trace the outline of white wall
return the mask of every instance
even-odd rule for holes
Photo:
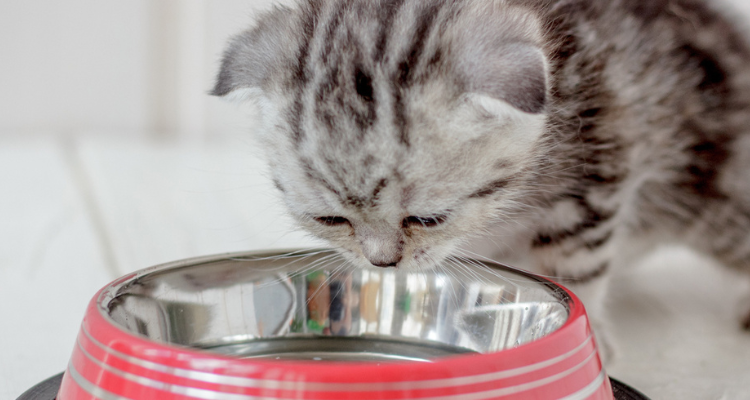
[[[229,36],[249,25],[256,10],[268,7],[271,0],[138,0],[116,1],[86,0],[4,0],[0,5],[0,135],[51,133],[66,135],[83,134],[111,135],[141,133],[157,135],[176,135],[203,136],[210,132],[237,129],[240,123],[237,111],[207,96],[217,67],[223,46]]]
[[[50,1],[2,1],[0,8],[0,131],[21,131],[89,129],[116,127],[120,129],[136,129],[146,127],[152,118],[147,93],[151,76],[149,69],[149,31],[153,23],[149,10],[149,0],[130,0],[126,2],[105,2],[92,0]]]

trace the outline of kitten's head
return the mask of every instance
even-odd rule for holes
[[[291,212],[303,227],[341,249],[351,260],[366,265],[412,268],[437,263],[466,238],[480,233],[494,219],[513,216],[526,193],[530,170],[545,124],[548,72],[538,22],[529,11],[509,6],[503,1],[451,1],[365,0],[308,0],[294,8],[279,8],[261,17],[256,27],[237,36],[227,48],[214,94],[257,101],[265,122],[259,134],[266,148],[274,180]]]

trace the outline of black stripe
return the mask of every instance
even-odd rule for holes
[[[480,189],[469,195],[469,198],[481,198],[490,196],[496,193],[506,187],[510,183],[509,179],[501,179],[492,182],[486,185]]]
[[[571,57],[579,51],[578,39],[575,35],[576,30],[575,27],[578,22],[573,17],[581,18],[588,13],[589,4],[594,2],[586,2],[576,1],[574,2],[568,2],[554,8],[552,12],[546,15],[544,19],[549,22],[548,31],[549,37],[557,38],[551,53],[550,60],[550,76],[557,76],[560,70],[567,64]],[[562,88],[557,80],[552,80],[553,87],[549,90],[553,93]]]
[[[321,56],[321,58],[325,64],[333,49],[335,40],[335,35],[349,7],[350,3],[348,2],[339,2],[342,6],[341,8],[337,8],[333,13],[332,19],[326,23],[326,29]]]
[[[726,102],[729,98],[730,90],[730,86],[727,80],[727,75],[723,68],[715,57],[707,51],[698,48],[687,43],[676,51],[683,53],[687,57],[689,65],[698,68],[702,71],[703,75],[697,89],[701,92],[703,101],[708,107],[721,108],[726,106]]]
[[[355,88],[359,98],[359,102],[353,101],[345,102],[348,107],[349,113],[353,118],[359,129],[360,133],[364,134],[366,130],[374,124],[377,119],[377,107],[373,85],[371,76],[366,72],[362,66],[359,65],[355,67],[355,73],[352,78],[355,84]]]
[[[312,164],[311,160],[304,158],[300,159],[302,169],[307,177],[309,179],[317,182],[336,195],[341,198],[344,198],[339,190],[338,190],[327,180],[323,176]]]
[[[613,234],[614,233],[610,231],[600,238],[589,242],[587,242],[583,245],[588,249],[591,250],[595,250],[601,247],[607,243],[611,238]]]
[[[593,107],[595,108],[590,108],[582,111],[578,113],[578,116],[582,118],[592,118],[597,116],[602,112],[602,108],[600,107]]]
[[[532,242],[532,247],[539,248],[558,244],[570,238],[578,236],[583,233],[599,226],[613,217],[615,213],[601,211],[597,211],[580,196],[570,196],[576,199],[580,208],[585,212],[581,222],[571,228],[548,233],[540,233]]]
[[[409,147],[410,145],[408,134],[409,129],[408,124],[407,112],[403,97],[404,90],[408,89],[411,83],[412,70],[415,68],[420,56],[424,50],[426,39],[432,27],[439,12],[442,2],[430,2],[430,6],[421,12],[418,18],[414,35],[409,49],[399,63],[393,81],[394,124],[398,127],[398,137],[402,145]]]
[[[382,178],[378,183],[373,191],[372,196],[373,202],[372,200],[373,206],[375,202],[376,203],[379,198],[380,194],[381,191],[386,187],[388,183],[388,179],[386,178]]]
[[[358,196],[354,195],[350,195],[346,197],[345,201],[347,204],[352,206],[356,208],[362,208],[369,204],[369,202],[365,198]]]
[[[356,90],[360,97],[366,102],[374,102],[374,90],[372,84],[372,77],[365,73],[361,65],[355,68],[355,80]]]
[[[386,187],[388,183],[388,179],[383,177],[376,185],[372,192],[371,197],[365,197],[353,194],[348,194],[343,198],[345,203],[352,206],[359,208],[370,207],[375,207],[378,203],[378,202],[382,189]]]
[[[584,179],[593,182],[597,184],[608,185],[619,184],[626,178],[622,175],[618,175],[614,174],[605,176],[597,173],[592,173],[584,176]]]
[[[677,182],[678,187],[702,199],[721,200],[726,200],[728,197],[720,187],[719,179],[721,170],[730,157],[731,138],[725,133],[716,134],[702,128],[696,123],[687,122],[683,128],[683,132],[691,132],[696,138],[697,142],[687,149],[687,153],[691,155],[690,162],[687,166],[681,180]]]
[[[340,86],[339,72],[340,74],[341,55],[336,52],[333,60],[331,57],[335,42],[335,35],[341,25],[349,3],[341,2],[342,7],[335,9],[332,13],[331,20],[325,23],[325,31],[323,36],[322,49],[320,55],[321,64],[326,67],[325,78],[318,85],[316,92],[315,112],[317,117],[328,129],[329,133],[335,133],[339,131],[335,127],[336,120],[329,107],[325,107],[328,98],[336,87]]]
[[[381,12],[380,19],[380,30],[378,34],[378,38],[376,42],[374,58],[376,62],[382,61],[386,51],[388,36],[391,31],[397,15],[404,3],[404,0],[388,0],[380,8]]]
[[[301,44],[297,51],[297,64],[294,70],[294,76],[296,79],[296,83],[304,85],[309,81],[309,73],[308,66],[310,51],[310,44],[318,24],[318,14],[319,8],[315,3],[311,2],[308,8],[302,13],[308,17],[302,20],[302,35],[303,39]]]
[[[407,87],[411,84],[412,72],[415,70],[421,56],[424,51],[428,36],[432,28],[439,13],[442,2],[431,2],[429,7],[422,11],[418,18],[415,31],[413,37],[410,48],[405,55],[399,64],[399,68],[398,83],[403,87]]]
[[[320,7],[317,3],[311,1],[303,14],[309,17],[302,19],[302,34],[303,40],[297,52],[297,65],[295,65],[292,85],[296,86],[295,91],[298,94],[294,101],[290,115],[293,141],[297,144],[301,142],[303,137],[302,122],[302,117],[304,106],[303,97],[310,79],[309,63],[310,49],[310,43],[316,29],[318,22],[318,14]]]
[[[273,184],[280,192],[285,193],[286,191],[282,185],[281,185],[280,181],[275,178],[272,179]]]
[[[335,60],[327,60],[328,69],[325,80],[321,81],[316,92],[315,111],[317,118],[325,124],[330,134],[341,133],[335,127],[336,119],[328,101],[335,88],[340,85],[339,75],[340,55],[337,54]]]
[[[581,275],[576,275],[570,276],[560,275],[556,278],[561,282],[568,284],[574,283],[575,284],[585,284],[589,283],[594,280],[601,277],[608,271],[610,266],[608,262],[604,262],[596,267],[596,268]]]
[[[438,48],[435,51],[430,58],[427,63],[426,68],[431,69],[435,68],[441,63],[443,59],[443,55],[442,50]]]

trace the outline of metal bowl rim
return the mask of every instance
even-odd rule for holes
[[[328,248],[292,248],[290,249],[272,249],[234,252],[195,257],[164,263],[129,273],[113,281],[102,288],[92,299],[100,316],[110,325],[126,336],[185,353],[191,353],[197,356],[213,358],[219,360],[230,360],[255,364],[292,365],[313,365],[319,368],[322,364],[310,361],[296,360],[254,359],[242,359],[220,354],[194,347],[153,340],[147,337],[125,329],[108,314],[108,304],[127,288],[129,283],[149,275],[184,268],[188,268],[235,258],[259,258],[284,255],[294,256],[320,252],[336,251]],[[557,335],[581,316],[585,316],[585,311],[582,304],[575,294],[566,288],[547,278],[500,263],[481,260],[475,260],[488,267],[496,269],[504,269],[530,279],[547,287],[568,311],[568,319],[556,330],[541,338],[515,347],[494,352],[451,355],[434,360],[433,364],[440,364],[448,360],[457,360],[469,357],[477,357],[490,356],[529,347],[544,341],[554,340]],[[353,361],[337,361],[328,364],[345,365],[367,365],[368,363]],[[412,364],[407,362],[393,361],[388,365],[397,364]]]

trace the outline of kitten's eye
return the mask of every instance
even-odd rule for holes
[[[340,217],[330,216],[327,216],[323,217],[319,217],[315,218],[316,221],[324,225],[330,226],[334,226],[349,225],[350,223],[346,218]]]
[[[409,216],[403,220],[402,225],[405,228],[412,226],[433,227],[443,223],[447,220],[447,215],[434,215],[429,217],[423,217]]]

